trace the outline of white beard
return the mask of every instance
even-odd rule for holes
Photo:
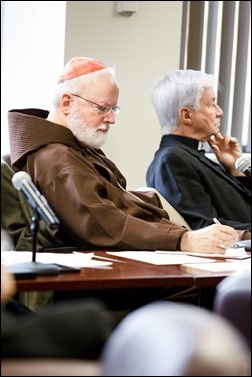
[[[99,149],[105,143],[109,126],[105,125],[101,125],[96,129],[85,128],[85,124],[80,120],[76,116],[70,115],[68,119],[68,127],[72,132],[76,139],[82,144],[93,149]]]

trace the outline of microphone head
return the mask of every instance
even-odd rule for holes
[[[251,168],[251,160],[250,158],[245,156],[242,156],[236,160],[235,165],[236,169],[239,170],[239,171],[244,173],[247,169]]]
[[[23,171],[18,171],[20,172],[15,173],[12,178],[12,182],[13,186],[18,190],[22,190],[21,189],[22,184],[26,181],[32,181],[31,177],[27,172]]]

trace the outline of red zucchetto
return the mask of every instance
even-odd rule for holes
[[[74,56],[65,66],[63,72],[59,78],[58,80],[58,84],[82,75],[100,70],[101,70],[107,67],[101,62],[95,59],[87,57],[82,57]]]

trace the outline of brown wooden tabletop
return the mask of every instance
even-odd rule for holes
[[[27,291],[36,291],[51,290],[55,291],[82,290],[101,290],[105,289],[163,287],[175,287],[199,285],[203,286],[206,285],[215,286],[227,275],[223,273],[205,273],[193,274],[182,271],[179,265],[154,265],[146,263],[107,254],[105,251],[97,251],[93,253],[99,258],[103,257],[113,259],[113,265],[100,268],[81,268],[81,272],[72,272],[62,273],[56,276],[39,276],[33,279],[23,279],[17,280],[17,288],[18,292]]]

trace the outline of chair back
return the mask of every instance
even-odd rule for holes
[[[168,214],[171,221],[175,222],[177,224],[185,227],[189,230],[191,230],[191,228],[189,225],[179,212],[162,196],[155,188],[147,186],[140,186],[136,191],[146,192],[150,192],[151,191],[156,193],[159,197],[162,205]]]
[[[216,294],[214,300],[213,309],[218,313],[224,317],[234,325],[243,335],[251,347],[251,269],[249,269],[239,272],[241,273],[231,276],[227,277],[217,286],[216,290]]]

